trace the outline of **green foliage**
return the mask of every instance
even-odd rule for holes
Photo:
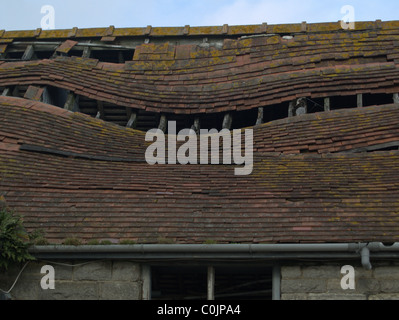
[[[44,232],[42,229],[37,229],[29,234],[29,238],[30,242],[32,245],[43,246],[49,245],[49,243],[47,239],[45,239]]]
[[[87,242],[87,245],[91,245],[92,246],[96,245],[100,245],[100,242],[98,240],[94,239],[90,240]]]
[[[35,259],[28,253],[28,248],[30,244],[28,235],[22,225],[22,218],[19,216],[14,214],[9,210],[6,207],[0,206],[0,269],[7,269],[10,263],[19,263]]]
[[[64,245],[73,246],[78,246],[82,245],[82,241],[76,238],[66,238],[63,243]]]

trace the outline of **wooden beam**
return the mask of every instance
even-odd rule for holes
[[[223,124],[222,123],[222,128],[225,129],[231,130],[233,119],[233,117],[231,113],[226,113],[224,117]]]
[[[130,117],[126,126],[128,128],[135,129],[137,125],[137,113],[135,112],[131,112],[131,113]]]
[[[122,51],[118,51],[118,62],[121,64],[125,63],[125,61]]]
[[[19,95],[19,87],[17,84],[12,91],[12,92],[11,96],[18,97]]]
[[[97,106],[98,112],[96,116],[97,119],[104,119],[105,114],[104,110],[104,106],[102,101],[97,101]]]
[[[2,96],[10,96],[11,94],[11,89],[8,87],[4,89],[2,93]]]
[[[330,111],[330,105],[331,101],[329,97],[325,97],[327,98],[324,98],[324,111]]]
[[[209,266],[208,268],[207,281],[207,300],[215,300],[215,290],[214,292],[215,286],[215,270],[213,266]]]
[[[34,49],[33,45],[28,45],[22,57],[22,60],[31,60],[34,54]]]
[[[363,106],[363,95],[361,94],[357,94],[357,108],[362,108]]]
[[[83,51],[82,58],[90,58],[91,54],[91,48],[89,46],[85,46],[87,47],[84,47]]]
[[[78,103],[78,97],[72,92],[71,91],[68,95],[66,102],[64,106],[64,109],[74,112],[78,112],[80,111]]]
[[[160,122],[158,128],[159,129],[165,133],[167,129],[167,118],[165,114],[162,114],[160,118]]]
[[[200,133],[200,118],[198,117],[197,116],[194,120],[194,124],[192,125],[191,129],[194,130],[197,135],[201,134]]]
[[[288,111],[288,117],[293,117],[294,115],[294,109],[296,104],[296,100],[292,101],[290,101]]]
[[[280,300],[281,298],[281,269],[279,265],[275,265],[272,270],[272,300]]]
[[[257,118],[256,125],[259,125],[263,123],[264,122],[263,117],[264,119],[264,109],[263,107],[259,107],[258,110],[258,114]]]
[[[143,265],[142,268],[142,289],[143,287],[142,294],[142,299],[145,300],[151,300],[151,291],[152,286],[151,275],[151,267],[147,265]]]

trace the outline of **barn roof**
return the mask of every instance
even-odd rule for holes
[[[107,239],[115,243],[127,240],[143,243],[173,242],[198,244],[213,241],[220,243],[260,243],[397,242],[399,234],[399,111],[398,104],[399,22],[357,22],[355,30],[342,30],[339,23],[310,24],[164,28],[118,28],[20,31],[0,31],[0,139],[0,195],[11,209],[22,215],[28,230],[42,229],[50,243],[62,243],[68,238],[78,238],[84,242]],[[182,126],[200,117],[202,125],[212,126],[227,114],[235,116],[234,128],[252,128],[254,135],[254,169],[250,176],[235,176],[233,165],[148,165],[143,156],[148,145],[144,132],[165,115]],[[288,117],[289,102],[304,96],[309,103],[308,114]],[[106,61],[110,56],[100,54],[110,50],[120,52],[118,61]]]

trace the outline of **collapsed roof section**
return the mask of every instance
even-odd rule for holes
[[[0,32],[0,51],[2,55],[0,63],[0,86],[7,95],[24,96],[29,85],[47,89],[48,94],[39,94],[37,98],[62,107],[66,106],[68,94],[74,95],[75,109],[94,116],[123,125],[137,126],[144,131],[159,124],[161,113],[173,120],[180,121],[183,128],[197,119],[206,127],[212,126],[214,122],[222,122],[225,113],[233,113],[237,119],[247,118],[251,119],[243,123],[238,120],[234,127],[243,127],[293,115],[288,104],[295,99],[306,98],[309,104],[306,113],[367,105],[367,98],[372,105],[379,100],[384,104],[398,101],[399,25],[398,21],[386,22],[356,22],[356,30],[342,30],[339,23],[309,24],[202,27],[162,28],[139,28],[121,29],[113,28],[89,29],[18,31]],[[185,115],[185,122],[178,116]],[[48,52],[47,60],[43,52]],[[59,90],[65,90],[62,96]]]

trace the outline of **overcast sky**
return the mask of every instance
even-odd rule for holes
[[[270,23],[268,24],[311,22],[333,22],[341,20],[345,16],[341,12],[341,8],[346,5],[351,5],[355,10],[355,21],[366,21],[380,19],[384,21],[393,20],[399,20],[399,0],[328,0],[324,1],[308,0],[111,0],[12,0],[0,0],[0,29],[11,30],[20,30],[35,29],[41,27],[41,20],[46,14],[41,14],[41,8],[46,5],[52,5],[55,11],[54,20],[56,29],[67,29],[75,27],[83,28],[96,27],[106,27],[112,25],[116,27],[144,27],[148,25],[157,26],[181,26],[188,25],[195,26],[218,25],[228,24],[233,25]]]

